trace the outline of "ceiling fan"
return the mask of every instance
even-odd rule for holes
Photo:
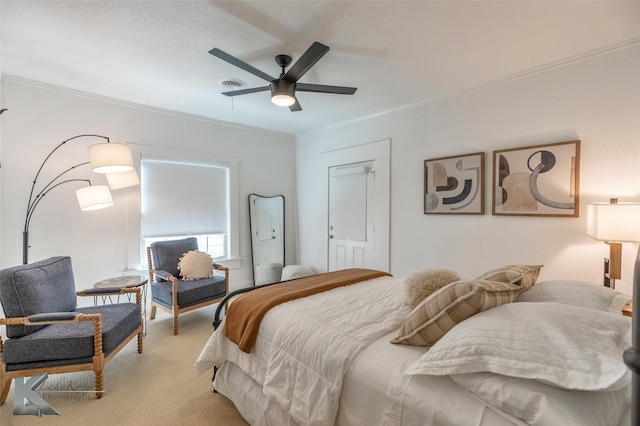
[[[209,53],[256,76],[270,82],[268,86],[223,92],[222,94],[228,96],[235,96],[271,90],[271,99],[274,104],[282,106],[288,106],[291,111],[301,111],[302,109],[295,95],[295,91],[337,94],[353,95],[357,89],[352,87],[336,86],[302,83],[298,83],[299,79],[319,60],[331,49],[327,46],[315,41],[286,73],[284,69],[292,63],[292,57],[283,54],[275,56],[276,63],[281,67],[282,71],[279,77],[275,78],[237,58],[217,48],[211,49]]]

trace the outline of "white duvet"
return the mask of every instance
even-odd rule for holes
[[[215,366],[220,366],[228,360],[239,366],[245,373],[263,387],[263,393],[273,400],[300,425],[322,425],[333,424],[338,410],[340,394],[344,377],[357,355],[373,341],[398,327],[409,311],[404,302],[404,280],[392,277],[381,277],[283,304],[269,311],[263,320],[263,324],[269,322],[270,327],[260,327],[256,344],[250,354],[242,353],[233,342],[224,337],[222,326],[213,334],[196,362],[196,369],[200,374]]]

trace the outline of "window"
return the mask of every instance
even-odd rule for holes
[[[215,260],[219,260],[228,258],[227,241],[227,234],[211,234],[209,235],[180,235],[161,237],[153,237],[143,238],[143,250],[152,243],[159,241],[164,241],[178,239],[189,237],[196,237],[198,241],[198,250],[208,253]],[[142,254],[146,257],[146,252]]]
[[[143,159],[141,163],[141,208],[143,248],[155,241],[183,238],[189,236],[197,237],[200,250],[208,253],[216,260],[231,258],[230,218],[231,204],[230,184],[231,166],[227,163],[209,163],[183,162],[169,160]]]

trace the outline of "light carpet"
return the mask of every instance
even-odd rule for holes
[[[226,397],[212,391],[211,374],[196,375],[193,365],[212,332],[213,309],[209,307],[180,315],[180,335],[173,336],[172,317],[160,311],[154,320],[148,320],[148,330],[144,340],[143,352],[139,355],[135,338],[108,363],[104,370],[104,394],[100,400],[95,399],[94,375],[92,371],[51,375],[35,392],[61,414],[38,417],[31,415],[13,415],[13,384],[4,405],[0,406],[0,426],[25,425],[195,425],[247,426],[233,405]]]

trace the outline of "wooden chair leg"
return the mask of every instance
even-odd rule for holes
[[[8,395],[12,380],[11,378],[6,379],[4,378],[0,378],[0,405],[4,404]]]
[[[178,335],[178,312],[176,311],[174,311],[173,318],[173,333],[174,335]]]
[[[155,319],[156,313],[156,306],[154,305],[152,305],[150,315],[150,319]]]
[[[137,337],[138,349],[138,353],[142,353],[143,349],[143,333],[142,331],[138,333]]]
[[[95,370],[95,375],[96,395],[96,399],[101,399],[103,395],[104,383],[103,370],[101,369],[99,370]]]

